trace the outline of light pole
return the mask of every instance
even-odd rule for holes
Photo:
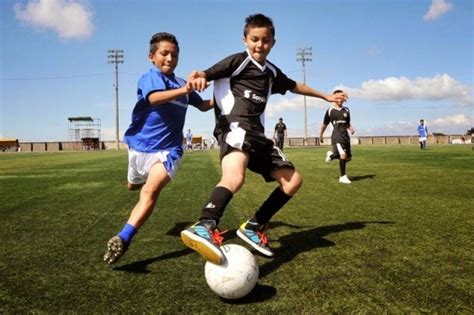
[[[115,85],[116,107],[116,148],[120,150],[119,139],[119,101],[118,92],[119,88],[118,73],[118,64],[124,62],[123,59],[124,55],[123,54],[124,50],[114,49],[110,49],[112,50],[108,50],[108,59],[109,59],[108,63],[111,64],[109,63],[115,64]]]
[[[303,83],[306,85],[305,65],[307,61],[311,61],[313,60],[309,57],[312,56],[312,48],[310,47],[307,47],[303,48],[299,48],[297,52],[297,61],[302,61]],[[304,94],[304,145],[306,145],[308,135],[307,130],[307,108],[306,97]]]

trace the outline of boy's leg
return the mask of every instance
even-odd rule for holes
[[[340,172],[339,182],[342,183],[346,184],[350,184],[351,182],[347,176],[346,175],[346,166],[347,162],[349,162],[351,158],[351,155],[350,144],[346,143],[339,143],[337,144],[339,155],[340,153],[340,158],[339,162]]]
[[[340,176],[342,177],[346,175],[346,159],[340,159],[339,162],[340,172]]]
[[[240,189],[244,181],[246,167],[248,162],[248,154],[238,150],[233,150],[222,158],[221,164],[222,172],[222,177],[220,181],[213,190],[210,197],[203,207],[199,221],[187,229],[181,232],[181,238],[185,245],[198,252],[208,261],[218,264],[222,264],[225,258],[219,247],[222,241],[222,238],[217,230],[217,226],[227,205],[232,198],[234,193]]]
[[[107,245],[107,250],[104,256],[104,261],[109,264],[115,263],[125,252],[128,248],[134,236],[153,211],[157,199],[160,192],[163,188],[170,180],[170,178],[162,162],[158,162],[150,168],[148,177],[140,192],[140,199],[133,209],[127,222],[118,234],[110,239]]]
[[[280,184],[270,195],[256,212],[254,217],[242,224],[237,231],[238,236],[264,255],[269,256],[273,256],[274,255],[269,245],[265,232],[266,225],[270,220],[292,197],[298,190],[302,183],[301,175],[292,168],[286,167],[281,167],[271,172],[271,176]]]

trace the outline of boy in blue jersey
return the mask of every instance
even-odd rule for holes
[[[133,110],[131,124],[125,133],[124,140],[129,147],[128,190],[136,190],[141,188],[139,201],[133,209],[127,222],[121,231],[108,241],[104,261],[108,264],[113,264],[123,255],[130,245],[133,237],[151,214],[161,191],[174,175],[183,154],[183,129],[188,103],[203,111],[209,110],[213,106],[210,100],[205,101],[195,92],[191,83],[175,76],[174,71],[178,63],[179,51],[178,42],[174,35],[162,32],[154,34],[150,41],[150,49],[148,57],[154,66],[138,80],[137,102]]]
[[[284,94],[288,91],[299,94],[321,98],[330,102],[347,98],[347,94],[327,95],[319,92],[304,84],[293,81],[272,63],[268,61],[267,57],[275,43],[275,29],[271,19],[261,14],[255,14],[246,18],[243,41],[246,47],[246,51],[229,56],[205,71],[194,71],[190,77],[194,78],[193,85],[197,90],[203,89],[209,81],[214,81],[214,96],[216,123],[214,134],[219,143],[222,174],[221,179],[213,190],[209,199],[204,205],[198,222],[180,233],[185,245],[198,252],[207,260],[220,265],[226,260],[219,246],[223,239],[217,228],[226,206],[244,183],[246,168],[259,174],[268,182],[275,181],[279,184],[250,219],[241,224],[237,231],[237,235],[265,256],[274,256],[273,252],[269,245],[265,230],[270,219],[288,202],[301,186],[302,180],[294,166],[273,142],[264,135],[264,113],[270,94]]]
[[[418,125],[417,129],[419,136],[420,149],[426,149],[427,144],[428,130],[426,125],[425,124],[423,119],[420,120],[420,125]]]

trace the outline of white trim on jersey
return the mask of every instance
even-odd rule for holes
[[[336,143],[336,147],[338,151],[339,155],[345,155],[346,153],[344,149],[342,147],[340,143]]]
[[[246,50],[248,56],[244,62],[245,62],[246,65],[248,63],[247,59],[248,59],[263,72],[264,72],[268,64],[266,63],[263,65],[262,65],[259,63],[253,58],[252,57],[250,52],[247,48]]]
[[[232,74],[231,77],[238,75],[247,65],[251,59],[250,60],[250,55],[246,57],[246,58]]]
[[[214,96],[218,107],[221,111],[221,115],[229,115],[235,103],[235,99],[230,86],[230,78],[225,78],[214,81]]]
[[[244,141],[246,133],[246,131],[238,126],[240,124],[237,122],[233,122],[229,124],[230,132],[227,133],[225,141],[226,143],[235,148],[242,150],[242,148]]]
[[[285,154],[282,151],[279,147],[275,146],[273,147],[276,151],[277,149],[278,154],[282,159],[282,160],[286,162],[287,161],[289,161]]]

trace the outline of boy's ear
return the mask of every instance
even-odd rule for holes
[[[149,53],[148,56],[148,60],[154,64],[153,58],[153,54],[151,53]]]
[[[247,47],[246,39],[245,35],[242,39],[243,42],[245,47]]]

